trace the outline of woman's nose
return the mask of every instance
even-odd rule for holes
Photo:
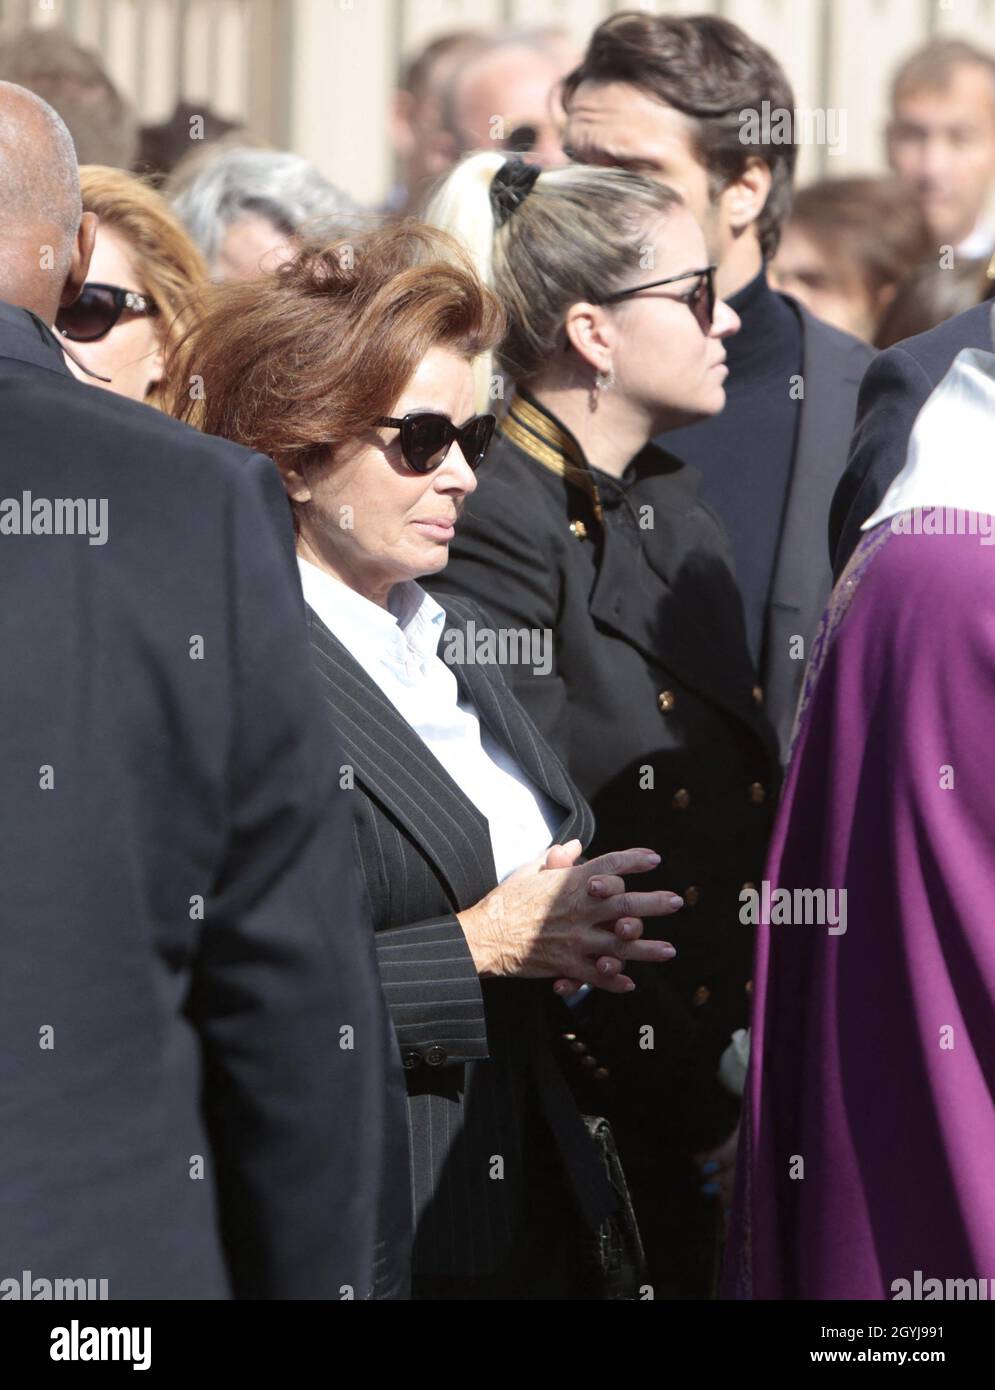
[[[741,321],[737,313],[724,301],[719,300],[716,304],[710,336],[722,339],[733,335],[739,331],[741,326]]]
[[[477,476],[466,460],[458,443],[454,441],[450,447],[444,460],[435,473],[436,487],[449,491],[455,490],[462,494],[471,494],[477,488]]]

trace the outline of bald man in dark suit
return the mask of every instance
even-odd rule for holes
[[[82,213],[73,143],[54,110],[25,90],[0,82],[0,765],[0,1278],[105,1280],[109,1298],[361,1298],[399,1289],[407,1267],[405,1215],[388,1232],[380,1212],[383,1152],[403,1124],[372,947],[353,889],[350,821],[309,656],[285,497],[271,462],[73,377],[50,325],[85,283],[96,219]]]

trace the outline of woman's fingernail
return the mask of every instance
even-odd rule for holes
[[[667,901],[670,908],[675,911],[683,907],[685,901],[679,895],[670,895]]]
[[[642,861],[649,865],[654,866],[661,862],[660,855],[653,851],[644,851],[641,857]]]
[[[708,1196],[717,1196],[720,1191],[719,1183],[711,1182],[702,1186],[701,1189],[702,1194]]]
[[[561,995],[568,993],[568,985],[561,983],[557,983],[554,987],[554,992]]]
[[[588,892],[599,895],[603,893],[605,886],[603,881],[597,878],[593,878],[588,881]]]
[[[709,1161],[701,1165],[701,1171],[703,1175],[710,1176],[718,1172],[719,1167],[718,1162],[713,1160],[714,1161]]]
[[[630,980],[626,983],[624,992],[630,992],[636,988],[634,981]]]
[[[612,973],[611,963],[606,960],[600,960],[597,967],[601,973],[606,975]]]
[[[660,950],[659,955],[660,959],[665,960],[670,960],[675,958],[677,954],[676,949],[671,945],[666,945]]]

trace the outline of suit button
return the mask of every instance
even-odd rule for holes
[[[434,1045],[425,1052],[424,1059],[427,1065],[435,1067],[442,1066],[447,1059],[447,1052],[442,1046]]]
[[[660,693],[658,697],[658,704],[661,712],[668,713],[674,709],[676,701],[674,693],[668,689]]]
[[[690,803],[690,794],[687,788],[680,788],[675,793],[672,799],[672,807],[676,810],[683,811],[687,809]]]
[[[609,1078],[610,1073],[608,1068],[604,1066],[599,1066],[592,1074],[593,1080],[603,1081]]]
[[[762,687],[759,685],[755,685],[752,689],[752,697],[756,704],[760,706],[763,702],[764,694]]]
[[[413,1069],[421,1063],[422,1059],[421,1055],[416,1049],[406,1048],[402,1054],[402,1064],[405,1069]]]
[[[570,1050],[577,1054],[581,1055],[586,1054],[587,1048],[585,1044],[578,1039],[574,1038],[569,1044]]]
[[[700,985],[695,989],[691,1002],[695,1007],[699,1007],[707,1003],[710,997],[710,989],[704,985]]]
[[[569,529],[572,535],[579,540],[586,539],[588,533],[585,523],[579,519],[569,524]]]
[[[561,1035],[563,1040],[567,1042],[571,1042],[576,1041],[576,1034],[572,1033],[565,1033]]]
[[[749,979],[746,983],[744,987],[745,992],[748,996],[752,995],[753,989],[753,981]]]
[[[766,799],[766,788],[759,782],[753,782],[749,789],[749,798],[752,804],[757,805],[763,804]]]
[[[599,1067],[598,1059],[590,1055],[585,1055],[580,1060],[583,1067],[590,1069],[594,1069]]]
[[[700,898],[700,890],[695,886],[690,886],[684,889],[681,895],[686,906],[695,906],[698,902]]]

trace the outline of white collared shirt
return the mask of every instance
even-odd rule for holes
[[[395,585],[388,599],[389,611],[367,599],[318,567],[297,557],[305,600],[387,697],[462,791],[487,819],[498,882],[516,868],[541,854],[551,844],[559,819],[556,807],[525,775],[512,756],[483,729],[473,705],[462,701],[455,673],[437,654],[445,622],[445,610],[413,580]]]
[[[986,259],[991,257],[995,243],[995,226],[983,216],[965,239],[955,247],[955,256],[966,259]]]

